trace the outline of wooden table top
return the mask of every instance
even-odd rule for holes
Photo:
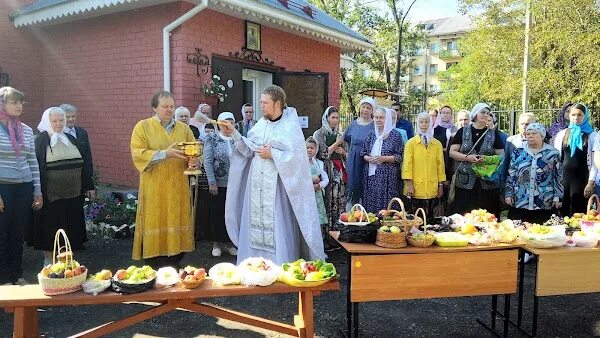
[[[338,231],[331,231],[330,234],[348,253],[353,254],[412,254],[435,253],[467,252],[478,251],[502,250],[511,249],[518,249],[523,247],[523,245],[519,243],[514,243],[510,244],[502,243],[492,245],[484,246],[469,245],[464,247],[441,247],[434,244],[433,246],[426,248],[420,248],[408,246],[404,248],[394,249],[379,247],[374,244],[352,243],[341,242],[337,240],[339,233]]]
[[[79,291],[63,295],[49,296],[44,295],[39,284],[34,284],[22,286],[0,286],[0,307],[8,308],[26,306],[51,306],[119,303],[124,302],[163,301],[173,299],[186,299],[252,295],[259,295],[289,293],[293,293],[305,291],[331,291],[340,289],[340,284],[338,280],[331,281],[320,286],[310,287],[295,287],[279,282],[266,287],[250,287],[239,285],[220,286],[213,283],[208,277],[197,289],[187,289],[180,285],[161,290],[151,290],[129,295],[124,295],[109,291],[101,293],[95,296]]]
[[[589,253],[596,253],[600,254],[600,247],[587,248],[581,247],[565,247],[567,246],[560,247],[543,249],[539,248],[533,248],[528,246],[524,246],[525,250],[536,255],[555,255],[566,254]]]

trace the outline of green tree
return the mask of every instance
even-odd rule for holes
[[[530,106],[537,107],[556,108],[568,101],[580,101],[588,104],[596,110],[600,103],[600,60],[597,55],[600,45],[600,11],[594,0],[531,0],[532,19],[530,33],[530,67],[527,80]],[[446,71],[443,87],[446,102],[458,107],[469,107],[479,101],[486,101],[505,107],[520,107],[523,75],[524,23],[526,0],[461,0],[464,12],[478,13],[476,28],[458,42],[463,57],[460,63]]]

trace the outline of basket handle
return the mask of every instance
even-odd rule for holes
[[[427,227],[428,227],[427,223],[426,214],[423,208],[418,208],[415,212],[415,216],[417,216],[420,210],[421,214],[422,212],[423,220],[423,230],[426,235],[427,231]]]
[[[392,207],[393,202],[397,202],[400,206],[402,213],[402,217],[404,221],[407,221],[406,217],[406,213],[405,209],[404,204],[400,198],[396,197],[392,198],[388,204],[387,210],[394,210],[390,208]]]
[[[357,207],[361,209],[359,210],[362,211],[366,219],[364,221],[368,222],[368,214],[366,210],[362,205],[357,203],[358,204],[353,205],[349,212],[354,212]],[[357,221],[359,221],[358,219]]]
[[[53,264],[56,264],[57,256],[57,251],[59,254],[62,247],[60,243],[61,236],[64,242],[64,247],[66,251],[72,253],[69,255],[65,255],[65,266],[73,266],[73,253],[70,242],[64,230],[62,228],[57,230],[54,241],[53,250]]]
[[[588,213],[591,209],[592,205],[595,201],[596,205],[596,211],[600,211],[600,199],[597,194],[592,194],[588,200],[587,207],[587,209]]]

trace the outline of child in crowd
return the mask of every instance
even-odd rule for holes
[[[326,241],[328,234],[327,235],[328,216],[326,212],[324,200],[324,190],[329,183],[329,178],[325,170],[323,161],[316,158],[318,151],[318,145],[315,139],[311,136],[306,139],[307,152],[309,159],[309,163],[311,171],[313,185],[315,192],[317,204],[317,208],[319,213],[319,218],[321,226],[325,250],[328,251],[332,249],[331,245]]]

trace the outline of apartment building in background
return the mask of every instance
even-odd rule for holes
[[[460,61],[461,56],[458,46],[458,40],[467,32],[474,27],[474,24],[468,16],[458,16],[424,21],[419,23],[423,28],[427,37],[425,44],[415,51],[411,66],[409,78],[408,89],[417,92],[422,92],[427,90],[427,95],[424,95],[423,108],[439,105],[439,101],[438,97],[441,92],[441,82],[439,74],[447,70]]]

